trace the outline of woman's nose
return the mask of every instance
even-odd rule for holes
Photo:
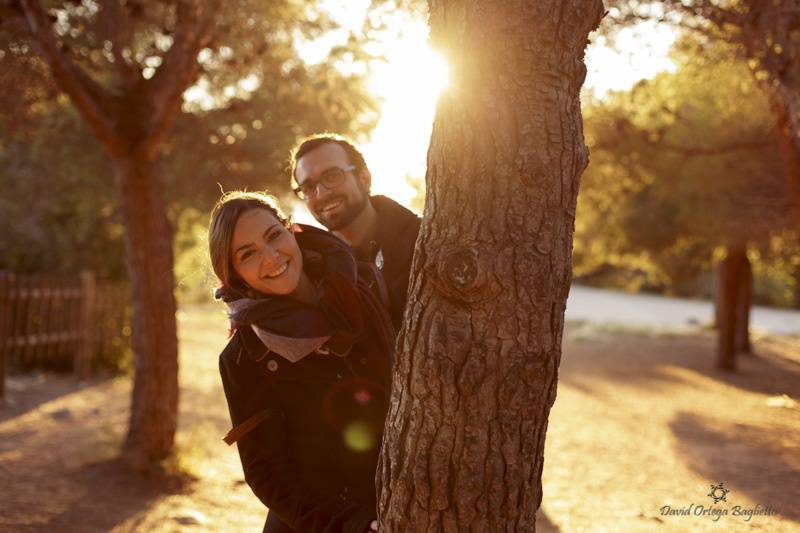
[[[279,254],[276,248],[270,245],[265,245],[265,257],[274,260],[274,259],[279,257]]]
[[[262,256],[262,265],[269,267],[273,266],[276,262],[279,256],[278,252],[274,247],[269,245],[265,245],[264,250]]]

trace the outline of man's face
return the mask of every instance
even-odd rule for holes
[[[354,221],[367,205],[370,176],[365,168],[361,171],[347,172],[344,181],[330,190],[322,184],[317,184],[317,194],[305,200],[309,210],[316,220],[332,231],[347,227]],[[327,143],[303,155],[297,162],[295,174],[298,185],[318,183],[322,175],[333,168],[347,169],[351,164],[344,149],[336,143]],[[353,173],[359,172],[359,176]]]

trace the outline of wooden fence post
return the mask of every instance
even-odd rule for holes
[[[75,377],[79,380],[87,379],[90,376],[92,356],[94,351],[94,334],[96,330],[94,307],[96,299],[96,282],[95,273],[91,271],[82,271],[80,276],[82,292],[81,317],[80,326],[82,333],[80,346],[76,356],[75,365]]]
[[[0,401],[4,400],[5,392],[6,357],[7,353],[6,347],[7,341],[10,336],[11,310],[9,290],[11,281],[11,274],[0,273]]]

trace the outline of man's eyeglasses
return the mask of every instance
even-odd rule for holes
[[[351,165],[343,168],[333,167],[325,171],[318,180],[307,180],[302,184],[294,188],[293,192],[302,200],[313,198],[317,195],[319,184],[323,185],[328,191],[340,185],[344,180],[347,173],[356,169],[355,165]]]

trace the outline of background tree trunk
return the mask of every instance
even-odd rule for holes
[[[719,268],[719,278],[717,296],[717,317],[718,321],[717,330],[718,335],[717,350],[717,368],[729,370],[735,370],[737,314],[739,303],[742,282],[745,272],[746,255],[745,246],[736,245],[730,247]]]
[[[542,496],[541,478],[547,417],[555,397],[565,308],[571,275],[571,246],[579,178],[587,162],[578,95],[585,76],[583,56],[588,34],[604,14],[602,1],[559,1],[476,2],[452,1],[431,2],[431,38],[450,57],[451,87],[439,103],[429,151],[425,213],[413,263],[409,302],[399,339],[391,401],[378,476],[381,531],[533,531]]]
[[[174,292],[172,233],[167,217],[160,176],[156,164],[145,155],[133,152],[129,157],[118,157],[113,160],[126,230],[125,239],[128,271],[133,295],[132,339],[136,366],[129,428],[126,443],[126,449],[133,464],[140,468],[146,468],[167,457],[172,449],[177,423],[178,389],[177,333],[175,317],[176,307]]]
[[[723,261],[719,261],[713,268],[713,293],[714,315],[713,327],[718,333],[722,319],[720,314],[722,301],[721,294],[721,285],[723,277]]]
[[[779,150],[783,158],[785,172],[789,194],[793,204],[792,209],[795,219],[800,225],[800,93],[800,89],[793,87],[788,87],[780,81],[773,79],[759,83],[768,97],[773,115]]]
[[[743,269],[740,288],[736,318],[736,327],[735,350],[742,353],[752,354],[749,331],[750,315],[752,304],[753,278],[752,267],[748,257],[745,253],[742,265]]]
[[[132,337],[136,365],[129,430],[126,441],[127,456],[135,467],[148,470],[160,468],[159,462],[172,452],[177,424],[178,389],[177,332],[175,312],[172,236],[162,192],[163,184],[157,165],[161,149],[181,106],[183,92],[196,79],[199,69],[197,54],[209,42],[218,2],[179,2],[173,6],[175,22],[169,33],[173,43],[160,57],[160,66],[148,80],[137,65],[127,63],[117,46],[120,35],[111,35],[116,56],[114,70],[123,75],[115,84],[101,85],[77,63],[52,27],[54,20],[37,0],[19,0],[19,7],[27,22],[31,38],[47,63],[58,87],[68,96],[111,158],[115,171],[125,226],[126,264],[131,283],[133,308]],[[120,27],[117,6],[111,2],[99,12],[115,29]],[[111,71],[104,78],[113,79]]]

